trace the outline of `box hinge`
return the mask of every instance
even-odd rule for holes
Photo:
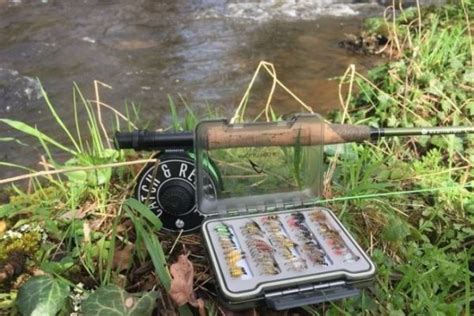
[[[300,286],[283,290],[264,293],[265,299],[268,306],[277,310],[281,310],[310,304],[315,304],[355,296],[361,292],[344,281],[334,281],[336,282],[323,283]]]
[[[300,208],[304,206],[304,201],[301,199],[295,198],[290,201],[283,203],[283,210],[292,210]]]
[[[274,206],[270,206],[263,203],[253,206],[249,207],[250,206],[243,206],[238,209],[239,215],[248,214],[262,213],[269,212],[275,210],[275,207]]]

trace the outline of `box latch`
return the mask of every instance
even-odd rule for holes
[[[359,295],[360,294],[360,290],[349,285],[344,281],[338,281],[336,282],[322,284],[301,286],[285,290],[265,293],[265,299],[268,306],[276,310],[282,310],[307,305],[314,304],[346,298]]]

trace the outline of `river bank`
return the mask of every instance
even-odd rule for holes
[[[146,209],[126,199],[138,170],[125,165],[139,158],[136,154],[109,149],[94,104],[86,103],[79,90],[74,89],[75,104],[84,111],[88,124],[78,124],[79,128],[69,130],[62,126],[52,104],[50,110],[71,144],[65,145],[18,122],[7,121],[10,126],[36,136],[44,150],[44,171],[76,168],[62,176],[46,172],[44,177],[32,179],[26,191],[11,187],[9,201],[0,206],[0,275],[1,281],[0,308],[11,311],[19,310],[26,313],[41,305],[50,293],[58,303],[44,305],[50,313],[75,311],[81,304],[82,312],[97,313],[101,308],[96,302],[100,301],[122,312],[131,307],[136,314],[158,309],[164,314],[175,310],[167,292],[171,278],[163,262],[173,263],[181,252],[188,251],[195,270],[193,290],[205,301],[205,314],[222,315],[226,310],[216,302],[213,274],[209,269],[199,234],[172,236],[162,232],[155,234],[160,227],[159,221],[146,215]],[[324,203],[332,209],[376,263],[378,272],[374,286],[358,298],[317,306],[307,306],[293,313],[324,314],[471,314],[474,206],[473,137],[449,137],[388,138],[375,144],[349,144],[341,148],[327,148],[326,153],[327,168]],[[331,121],[389,127],[447,125],[471,125],[474,112],[472,30],[469,23],[474,19],[473,3],[462,3],[424,11],[420,16],[415,7],[395,19],[368,21],[367,32],[383,34],[388,40],[385,48],[392,59],[363,75],[351,66],[339,80],[354,93],[340,95],[342,110],[329,116]],[[194,113],[183,107],[186,118],[181,120],[175,113],[176,106],[172,106],[171,117],[175,128],[190,128],[197,122]],[[71,157],[65,164],[58,163],[50,153],[54,147]],[[132,129],[136,121],[129,111],[130,123],[117,118],[123,130]],[[117,168],[89,169],[98,164],[123,164]],[[270,313],[263,308],[248,312],[266,314]],[[138,296],[134,297],[123,294],[125,290]],[[189,313],[190,308],[183,308],[181,313]]]

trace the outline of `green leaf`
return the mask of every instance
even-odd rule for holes
[[[46,261],[41,264],[41,269],[46,272],[49,273],[61,274],[68,270],[69,269],[74,266],[74,261],[71,256],[67,256],[58,262],[50,261]]]
[[[115,285],[108,285],[98,289],[85,300],[82,302],[82,311],[83,315],[99,315],[103,316],[114,315],[124,315],[133,316],[150,315],[157,304],[155,302],[158,297],[158,293],[155,291],[149,292],[145,294],[130,294]]]
[[[16,215],[17,211],[20,211],[24,209],[20,206],[12,204],[6,204],[0,206],[0,218],[8,218]]]
[[[22,315],[43,316],[56,315],[64,305],[70,291],[69,287],[61,281],[56,279],[51,276],[37,276],[29,279],[19,290],[17,304],[18,309]]]
[[[73,171],[66,173],[68,180],[72,183],[82,186],[88,185],[93,186],[103,185],[110,182],[110,179],[112,175],[112,168],[99,168],[92,170],[83,170]],[[73,168],[80,167],[90,167],[112,163],[116,162],[118,156],[118,152],[114,150],[104,150],[101,154],[101,156],[95,156],[81,153],[65,162],[65,167],[69,167]]]
[[[398,217],[394,215],[392,215],[389,219],[388,223],[385,227],[383,231],[383,235],[386,240],[393,241],[400,241],[407,237],[410,233],[410,231],[407,223],[402,220]]]

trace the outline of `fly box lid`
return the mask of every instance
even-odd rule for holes
[[[312,137],[323,138],[323,129],[322,120],[319,115],[297,115],[292,120],[268,123],[229,124],[226,120],[203,121],[197,125],[195,136],[195,147],[197,176],[196,181],[197,205],[201,212],[208,215],[234,213],[280,209],[284,206],[314,204],[321,194],[322,187],[323,145],[303,145],[305,136],[298,127],[304,123],[315,126]],[[220,173],[223,189],[217,197],[210,184],[206,171],[211,160],[215,164]]]
[[[197,125],[195,136],[197,206],[201,212],[209,216],[202,225],[204,239],[215,274],[221,298],[229,307],[244,308],[264,302],[271,307],[278,310],[357,295],[360,288],[369,285],[375,272],[375,266],[330,210],[316,206],[322,191],[323,159],[323,142],[315,142],[310,139],[323,139],[323,121],[319,115],[297,115],[292,120],[267,123],[230,124],[225,120],[202,121]],[[216,196],[206,170],[211,163],[217,167],[222,185],[220,193]]]

